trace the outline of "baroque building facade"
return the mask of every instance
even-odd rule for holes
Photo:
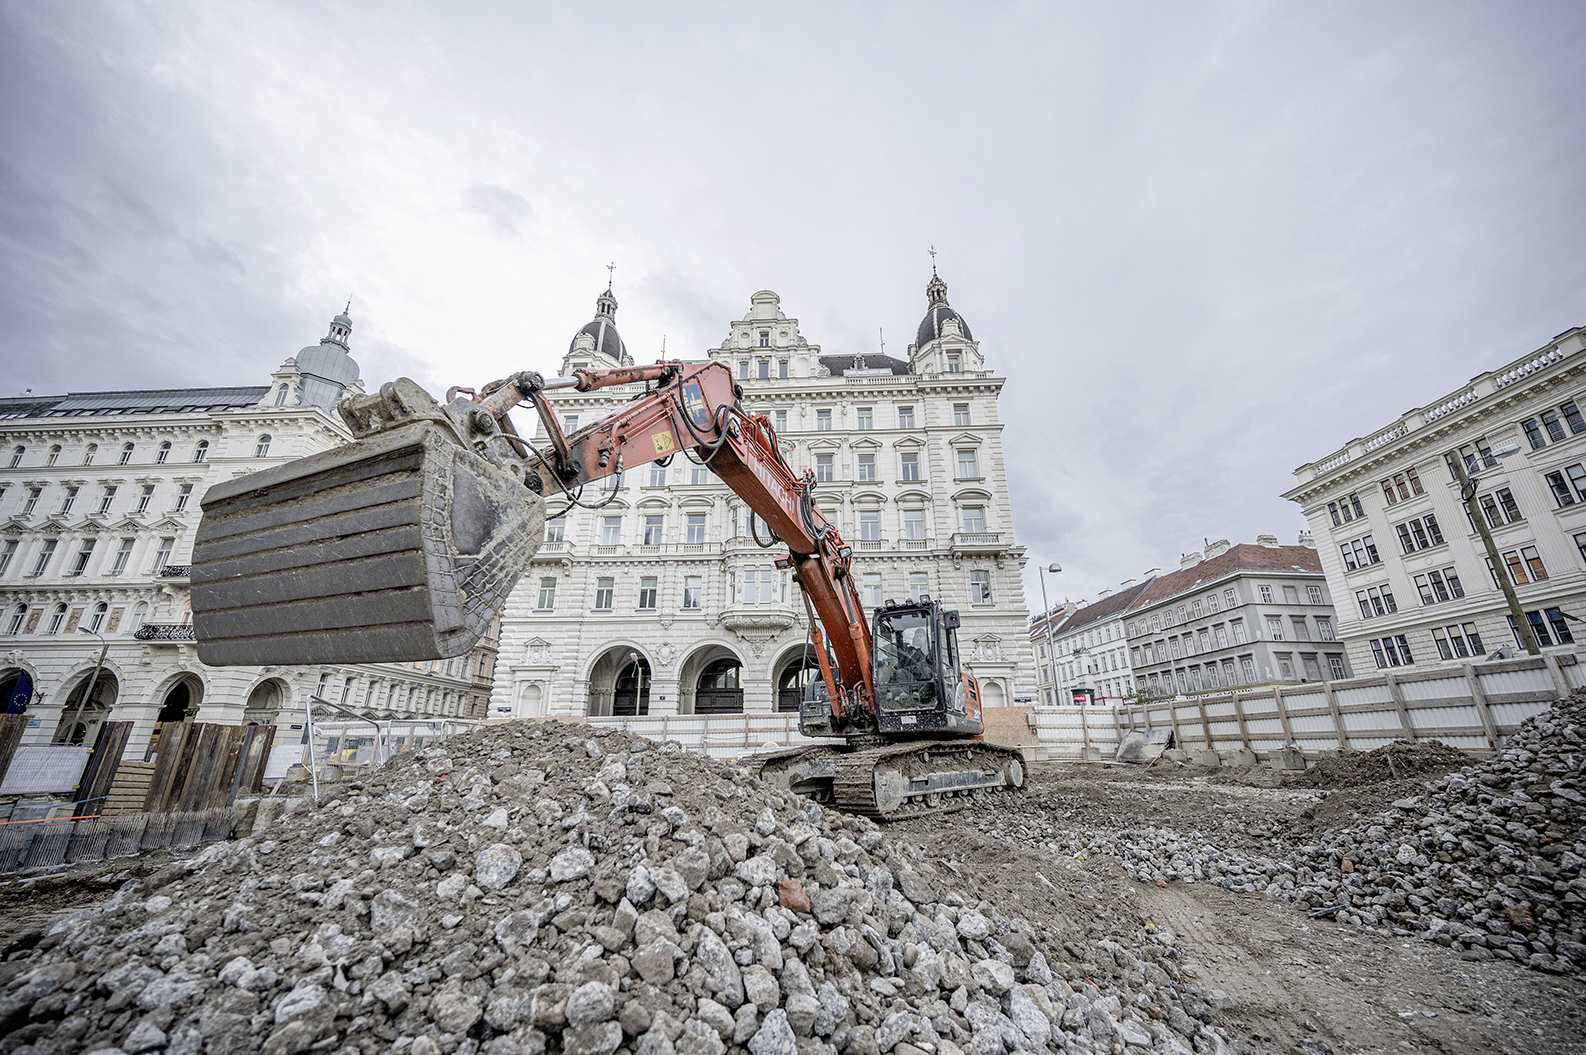
[[[1047,705],[1077,705],[1116,706],[1136,692],[1123,618],[1151,584],[1154,577],[1148,576],[1143,582],[1125,581],[1117,592],[1104,591],[1094,603],[1056,607],[1044,618],[1033,619],[1029,630],[1038,661],[1037,679],[1042,702]],[[1049,635],[1046,619],[1051,621]]]
[[[386,716],[485,716],[494,661],[494,639],[488,636],[469,658],[439,663],[295,667],[210,667],[197,660],[189,604],[188,565],[203,495],[210,485],[345,443],[352,437],[333,408],[346,395],[362,391],[350,350],[351,320],[344,312],[333,319],[327,337],[286,360],[264,384],[224,388],[96,392],[0,399],[0,705],[29,717],[23,743],[90,743],[104,720],[134,720],[128,753],[142,755],[164,721],[275,724],[278,756],[292,757],[305,736],[303,700],[310,693]]]
[[[1322,567],[1339,607],[1339,630],[1356,671],[1464,664],[1504,648],[1525,652],[1497,577],[1508,576],[1544,654],[1573,649],[1586,611],[1586,362],[1586,327],[1563,331],[1538,349],[1485,374],[1295,472],[1298,483],[1282,496],[1300,505],[1317,540]],[[1457,457],[1475,485],[1473,514],[1463,501],[1452,463]],[[1493,567],[1473,516],[1483,516],[1498,548],[1501,567]]]
[[[744,408],[772,420],[783,455],[796,471],[814,470],[817,502],[854,548],[853,568],[867,608],[889,599],[929,595],[963,613],[959,639],[990,706],[1032,702],[1034,687],[1020,572],[1025,556],[1014,537],[997,402],[1004,380],[988,369],[967,324],[948,303],[946,283],[934,275],[927,289],[927,310],[905,359],[866,354],[825,355],[781,308],[777,293],[761,290],[709,358],[728,365],[741,387]],[[646,464],[586,490],[580,507],[548,499],[547,539],[505,607],[491,716],[765,713],[794,710],[814,660],[806,651],[808,619],[797,585],[752,538],[750,511],[708,468],[681,451],[668,465]],[[598,298],[595,318],[574,335],[561,369],[616,367],[633,362],[615,328],[616,301],[609,289]],[[548,394],[566,432],[606,417],[635,394],[635,387],[585,393],[562,389]]]

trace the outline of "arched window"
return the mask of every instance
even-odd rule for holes
[[[65,603],[58,603],[53,609],[45,631],[46,635],[54,635],[59,633],[66,616],[68,608]]]
[[[156,460],[158,464],[164,464],[167,460],[172,449],[172,445],[170,441],[163,441],[159,446]]]
[[[82,465],[87,466],[92,464],[97,452],[98,448],[97,444],[89,444],[85,449],[83,457]]]
[[[130,463],[135,447],[134,443],[128,441],[122,448],[119,461],[119,465],[126,465]]]
[[[100,632],[108,610],[108,603],[103,601],[94,606],[88,625],[89,632],[97,633]]]
[[[12,611],[11,616],[6,625],[5,633],[9,636],[16,636],[20,632],[28,612],[28,605],[19,603]]]
[[[277,389],[274,405],[279,407],[284,405],[288,394],[288,386],[284,384]]]
[[[268,456],[271,439],[270,435],[266,434],[260,436],[257,441],[254,456],[257,458],[263,458]]]
[[[62,451],[61,445],[52,445],[46,456],[45,466],[54,466],[58,458]]]
[[[133,609],[131,617],[126,627],[127,633],[133,633],[143,626],[148,616],[149,607],[146,602],[139,602]]]
[[[9,465],[9,467],[14,468],[18,467],[26,451],[25,446],[18,445],[13,449]]]
[[[192,459],[192,463],[201,463],[205,461],[209,445],[209,441],[205,440],[200,440],[195,447]]]

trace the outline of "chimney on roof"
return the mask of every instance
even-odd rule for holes
[[[1201,562],[1203,558],[1200,553],[1191,552],[1187,554],[1181,554],[1181,569],[1187,569]]]
[[[1304,529],[1299,532],[1297,544],[1308,548],[1315,549],[1316,545],[1312,532],[1308,529]]]
[[[1221,539],[1208,544],[1204,552],[1205,559],[1209,560],[1227,553],[1232,547],[1227,539]]]
[[[1256,537],[1256,543],[1262,547],[1271,548],[1279,548],[1279,543],[1278,539],[1275,535],[1267,534],[1261,534]]]
[[[1112,591],[1108,588],[1104,588],[1098,591],[1098,601],[1110,595]]]
[[[1137,582],[1134,578],[1124,580],[1120,585],[1126,589],[1131,587]]]
[[[1150,579],[1160,576],[1161,568],[1153,568],[1147,570],[1144,574],[1143,578]]]

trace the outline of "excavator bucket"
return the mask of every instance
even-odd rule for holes
[[[396,662],[456,657],[476,644],[535,552],[543,536],[544,501],[521,482],[461,443],[454,432],[435,420],[415,420],[337,448],[216,485],[205,496],[191,566],[191,597],[199,659],[213,665]]]

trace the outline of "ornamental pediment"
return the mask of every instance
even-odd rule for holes
[[[186,525],[181,521],[173,517],[165,516],[150,525],[151,528],[170,529],[179,531],[184,530]]]
[[[949,444],[956,447],[971,446],[977,446],[983,442],[983,437],[974,433],[965,432],[957,435],[949,439]]]
[[[113,526],[118,530],[136,530],[140,529],[144,526],[141,520],[134,516],[129,514]]]
[[[883,445],[878,441],[872,438],[868,437],[851,441],[851,446],[855,449],[869,452],[880,449]]]
[[[907,435],[893,441],[894,448],[910,450],[916,450],[925,446],[924,441],[917,437],[912,435]]]
[[[834,438],[827,437],[810,441],[809,446],[812,450],[827,451],[833,451],[841,448],[841,441]]]

